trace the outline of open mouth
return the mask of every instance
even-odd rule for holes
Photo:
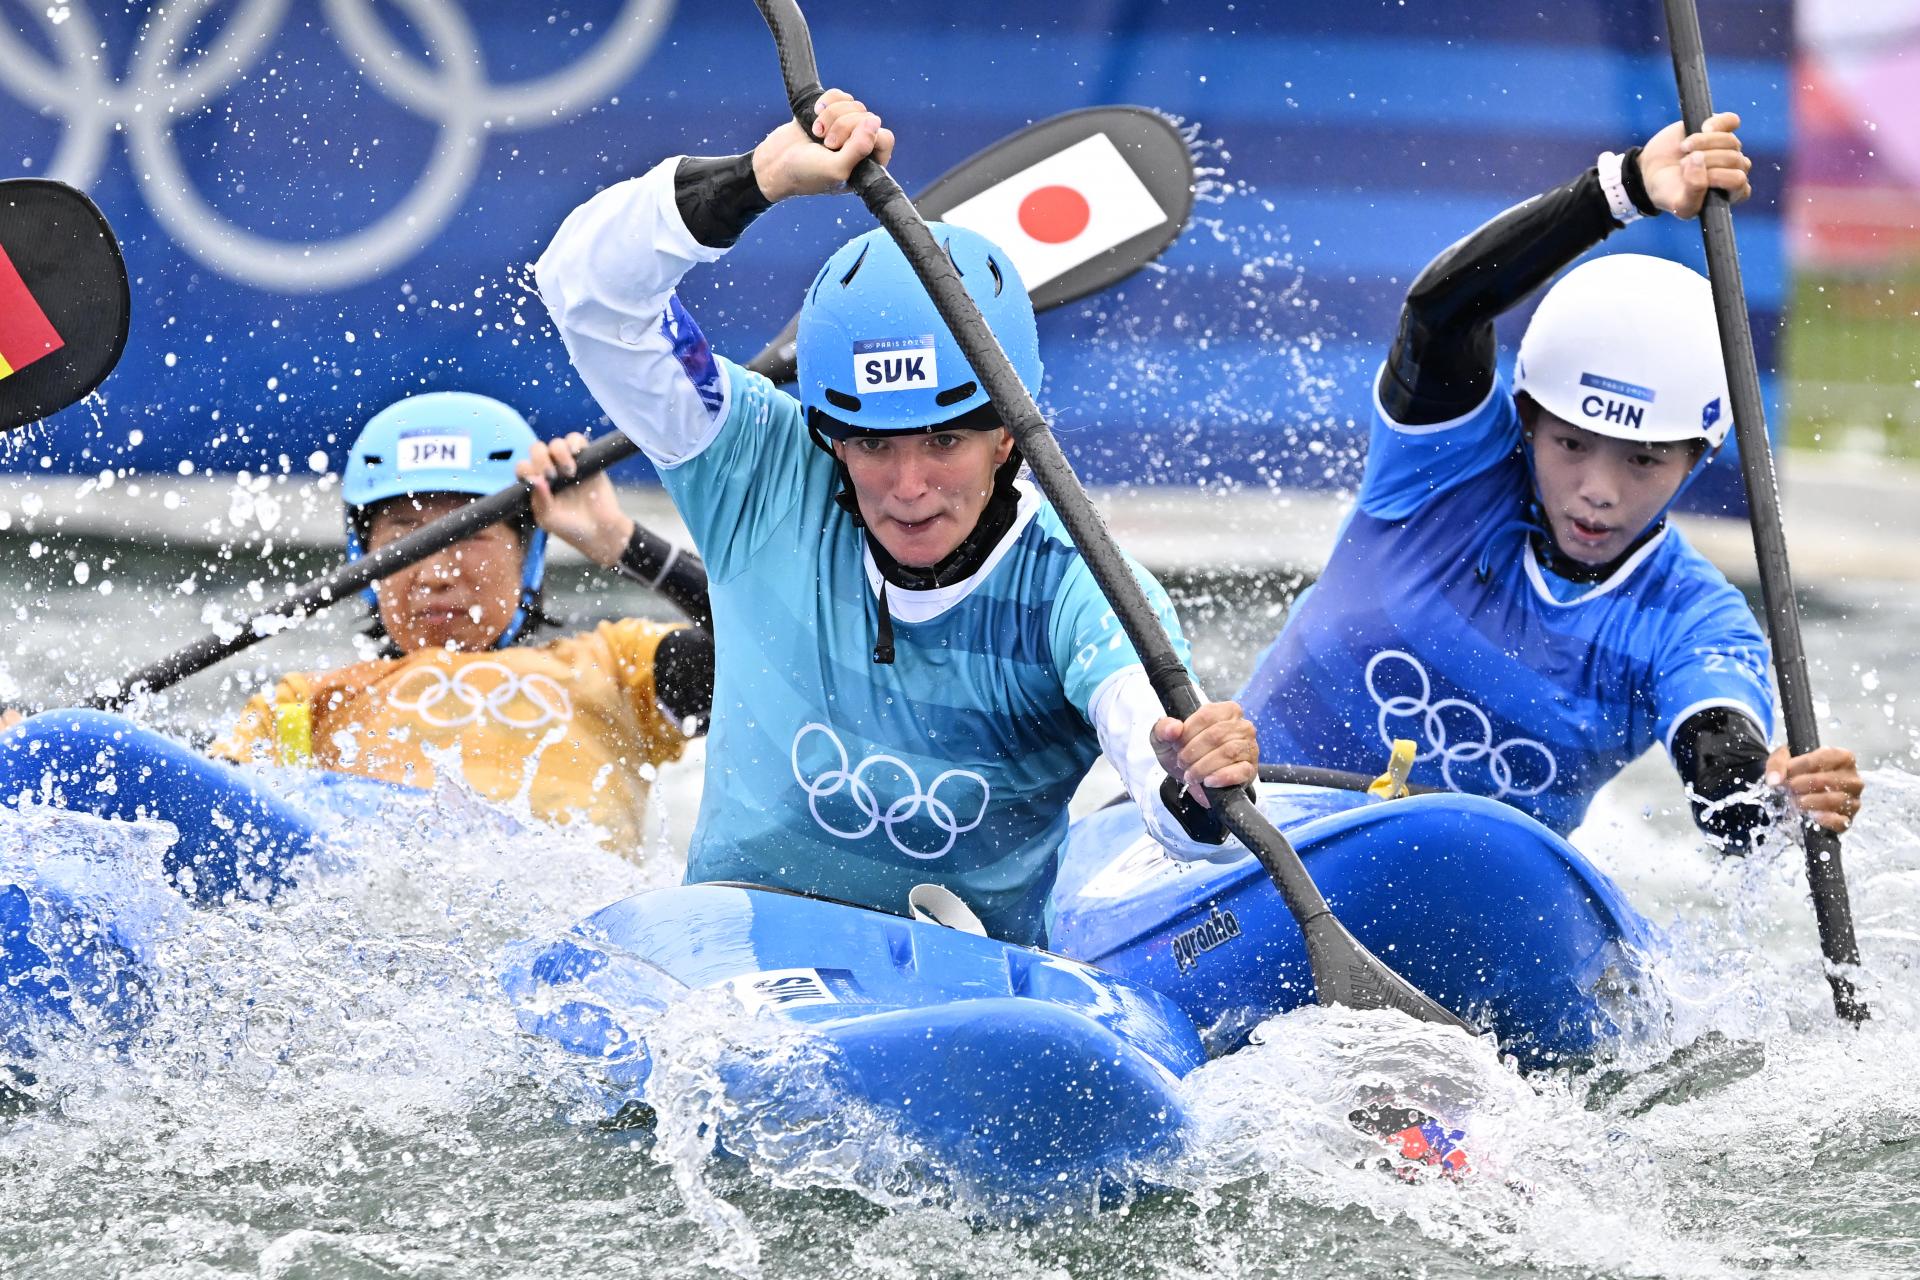
[[[1594,544],[1604,542],[1616,532],[1612,526],[1597,524],[1575,517],[1568,517],[1568,528],[1577,540],[1585,543]]]

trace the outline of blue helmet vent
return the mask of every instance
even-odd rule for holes
[[[846,272],[840,277],[839,284],[843,287],[849,286],[867,257],[869,246],[863,246],[860,252]]]

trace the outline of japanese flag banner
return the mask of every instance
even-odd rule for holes
[[[1111,254],[1147,262],[1178,236],[1192,208],[1193,167],[1186,141],[1164,116],[1138,106],[1090,108],[1049,119],[998,145],[991,166],[969,161],[930,186],[915,203],[925,217],[961,225],[988,237],[1008,252],[1038,308],[1056,306],[1100,287],[1108,273],[1087,270],[1088,264]]]
[[[1166,223],[1167,215],[1106,133],[1099,133],[1074,144],[948,210],[943,220],[977,231],[1007,250],[1029,291],[1053,281],[1087,259]]]

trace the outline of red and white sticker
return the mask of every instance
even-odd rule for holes
[[[947,211],[942,220],[979,232],[1006,249],[1029,292],[1102,252],[1167,222],[1167,215],[1109,137],[1100,132],[1033,165]]]

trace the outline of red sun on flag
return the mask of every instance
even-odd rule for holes
[[[1109,137],[1104,132],[1088,137],[1009,177],[947,211],[942,220],[980,232],[1006,250],[1029,292],[1097,255],[1167,222],[1167,215]]]
[[[1086,197],[1072,187],[1060,185],[1048,185],[1034,190],[1021,201],[1017,213],[1018,225],[1031,239],[1048,244],[1060,244],[1072,240],[1086,229],[1091,219],[1091,208]]]

